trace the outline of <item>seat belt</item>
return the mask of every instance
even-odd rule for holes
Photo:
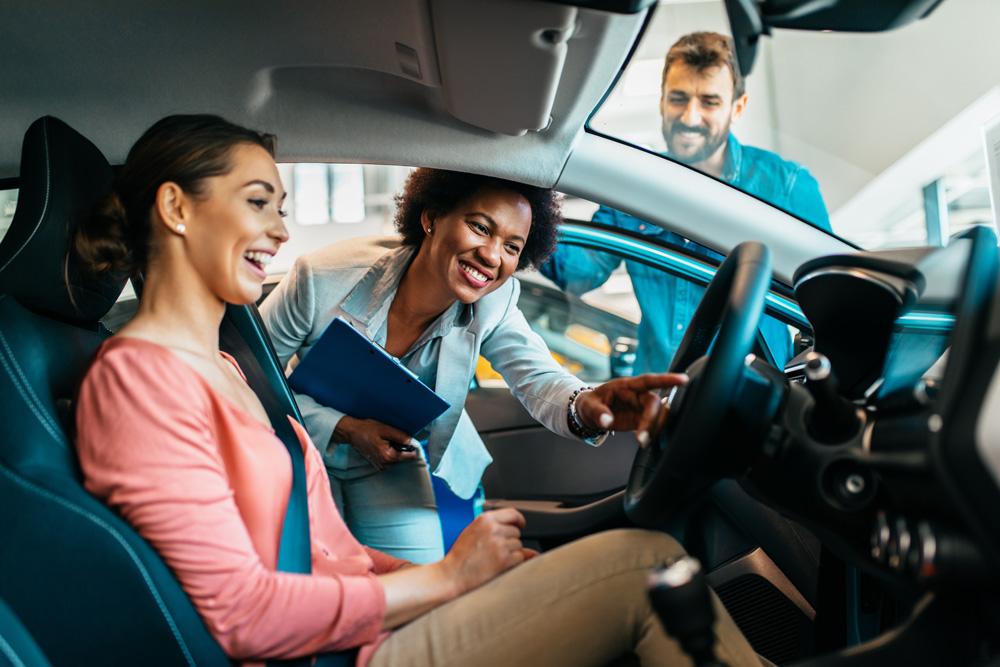
[[[301,574],[311,574],[311,548],[305,463],[305,459],[299,439],[279,398],[268,393],[259,396],[276,435],[284,445],[291,459],[292,475],[291,490],[280,536],[277,571]],[[263,341],[271,363],[277,365],[278,361],[256,309],[251,306],[237,306],[229,305],[219,341],[224,341],[235,358],[237,347],[244,348],[243,358],[256,360],[250,341],[257,340]],[[267,667],[352,667],[356,663],[358,648],[288,660],[268,660]],[[232,326],[235,336],[226,331],[227,323]],[[294,418],[300,417],[293,404]]]
[[[292,464],[292,480],[291,491],[281,532],[277,566],[277,571],[304,574],[311,574],[311,548],[305,464],[304,456],[300,442],[286,415],[277,414],[273,416],[268,413],[276,433],[288,451]],[[349,650],[315,656],[315,662],[309,657],[283,661],[267,661],[268,667],[307,667],[312,664],[318,667],[352,667],[356,662],[358,649]]]

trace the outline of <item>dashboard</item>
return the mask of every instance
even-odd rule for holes
[[[998,262],[997,238],[990,228],[973,228],[942,248],[925,248],[822,257],[805,264],[795,273],[795,296],[814,328],[815,347],[791,362],[788,368],[805,382],[790,382],[779,419],[748,476],[752,492],[809,526],[831,547],[872,573],[925,590],[997,585],[1000,560],[1000,442],[1000,296],[997,292]]]

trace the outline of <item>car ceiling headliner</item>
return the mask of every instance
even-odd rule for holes
[[[523,0],[302,0],[292,3],[234,0],[151,2],[139,0],[107,0],[99,4],[9,0],[0,5],[0,24],[6,27],[0,46],[0,66],[3,104],[0,108],[0,177],[17,175],[22,133],[35,118],[48,114],[59,117],[93,140],[112,163],[122,163],[129,146],[154,120],[171,113],[210,112],[279,135],[279,160],[362,162],[432,166],[470,170],[548,186],[557,180],[578,132],[615,77],[642,23],[644,15],[619,15]],[[549,126],[515,136],[510,115],[550,107]],[[537,44],[538,35],[560,22],[566,31],[565,47]],[[538,62],[551,67],[550,78],[532,76]],[[406,75],[407,56],[418,61],[419,75]]]

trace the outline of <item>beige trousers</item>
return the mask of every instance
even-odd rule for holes
[[[661,533],[630,529],[605,532],[568,544],[522,564],[484,586],[430,612],[394,632],[378,649],[369,663],[371,667],[437,666],[488,667],[526,666],[569,667],[602,666],[632,652],[643,666],[690,666],[691,661],[663,631],[648,601],[645,584],[650,569],[684,553],[678,542]],[[731,667],[761,667],[761,662],[713,593],[716,610],[717,656]]]

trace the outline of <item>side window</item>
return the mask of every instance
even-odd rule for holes
[[[564,292],[572,324],[584,320],[600,331],[605,331],[604,376],[593,380],[599,382],[612,377],[666,371],[705,290],[690,280],[676,276],[660,268],[628,258],[613,250],[598,250],[563,242],[541,272],[548,280]],[[593,311],[604,312],[603,321],[598,322]]]
[[[668,370],[705,290],[699,282],[672,273],[649,257],[664,257],[662,241],[697,258],[722,259],[720,254],[662,229],[603,208],[594,215],[594,221],[640,233],[648,239],[636,242],[636,238],[568,222],[561,232],[563,237],[551,259],[538,271],[521,274],[522,289],[519,306],[532,328],[541,336],[560,365],[592,385],[612,378]],[[759,340],[779,368],[792,357],[795,329],[768,315],[761,321]],[[485,359],[480,359],[476,377],[480,386],[503,386],[503,381]],[[617,239],[627,239],[622,249],[597,250],[567,239],[581,235],[603,235],[602,247],[614,248]],[[648,251],[647,261],[640,261],[635,248]]]
[[[531,327],[544,341],[553,357],[564,369],[590,384],[599,384],[613,377],[633,375],[636,355],[637,334],[640,312],[627,274],[622,268],[605,285],[581,296],[565,290],[536,270],[517,275],[521,282],[521,293],[518,305]],[[504,381],[485,358],[479,357],[476,376],[478,384],[483,387],[504,386]]]
[[[16,206],[18,195],[18,189],[2,189],[0,192],[0,240],[5,236],[10,226]]]
[[[379,165],[307,163],[284,163],[279,165],[279,171],[287,196],[283,208],[288,212],[286,222],[291,238],[282,247],[267,270],[277,278],[289,270],[297,257],[332,243],[358,237],[394,233],[393,219],[395,211],[394,195],[400,191],[412,168],[407,167]]]
[[[532,327],[545,341],[554,357],[566,369],[590,384],[603,382],[613,377],[633,375],[634,370],[637,329],[640,312],[627,274],[620,270],[599,288],[583,294],[563,289],[542,274],[532,273],[522,278],[522,292],[519,305]]]

